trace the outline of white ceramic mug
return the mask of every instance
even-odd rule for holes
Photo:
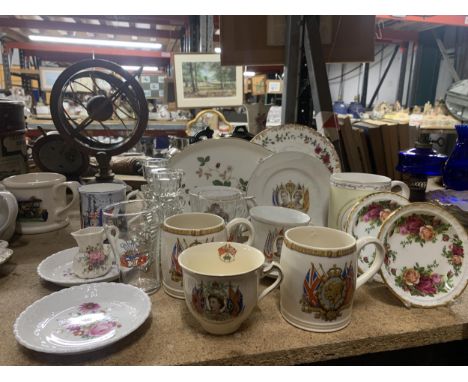
[[[257,303],[281,283],[282,279],[282,269],[276,262],[264,266],[264,255],[257,249],[244,244],[229,242],[213,242],[192,247],[185,250],[179,255],[179,263],[183,270],[184,295],[188,309],[205,330],[210,333],[219,335],[233,333],[249,316]],[[259,288],[259,280],[274,270],[279,274],[274,283],[260,293]]]
[[[397,187],[401,188],[400,194],[406,198],[409,198],[410,191],[408,186],[404,182],[398,181],[394,181],[387,177],[373,174],[363,173],[343,172],[345,173],[335,173],[330,176],[330,193],[328,217],[328,227],[343,230],[350,210],[356,201],[364,196],[377,192],[390,192],[393,188]]]
[[[280,310],[285,320],[295,326],[308,331],[327,332],[339,330],[347,326],[350,321],[355,290],[361,286],[375,275],[379,270],[384,260],[384,247],[379,239],[368,237],[357,240],[347,233],[330,228],[308,226],[291,228],[285,233],[280,264],[282,268],[284,277],[280,292]],[[357,262],[359,251],[370,243],[375,244],[376,254],[374,262],[367,271],[356,278],[357,272]]]
[[[161,267],[163,283],[163,287],[166,293],[173,297],[184,299],[182,270],[178,262],[178,258],[181,252],[186,249],[204,243],[225,241],[230,240],[235,230],[239,225],[244,224],[248,227],[250,235],[246,244],[251,245],[255,237],[253,225],[246,219],[242,218],[236,218],[226,224],[223,218],[214,214],[204,213],[183,213],[166,218],[162,226],[161,263]]]
[[[66,177],[58,173],[46,172],[33,173],[16,175],[4,179],[3,183],[8,190],[15,195],[18,203],[18,214],[16,230],[20,233],[25,234],[34,234],[48,232],[63,228],[69,224],[69,220],[67,213],[79,199],[78,187],[81,185],[74,181],[67,182]],[[70,203],[66,204],[66,188],[72,191],[73,197]]]
[[[18,212],[18,206],[16,198],[11,192],[5,190],[4,186],[0,184],[0,239],[7,241],[12,237],[15,231],[16,221],[17,216]]]
[[[263,252],[266,262],[270,262],[275,261],[279,262],[284,235],[287,229],[298,226],[308,225],[310,221],[310,216],[300,211],[282,207],[272,206],[257,206],[250,209],[250,218],[255,231],[255,237],[253,246]]]

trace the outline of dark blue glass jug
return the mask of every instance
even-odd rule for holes
[[[444,184],[447,188],[460,191],[464,190],[468,190],[468,125],[464,124],[460,125],[455,125],[458,136],[456,144],[453,151],[445,165],[443,173],[443,178]]]

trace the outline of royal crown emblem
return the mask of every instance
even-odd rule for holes
[[[237,251],[234,247],[229,244],[226,244],[221,247],[218,248],[218,253],[221,260],[225,262],[231,262],[235,260],[235,256],[237,252]]]
[[[308,212],[310,204],[309,201],[309,190],[302,184],[296,184],[290,180],[285,184],[282,183],[273,190],[272,199],[273,205],[278,206],[289,208],[297,210],[304,212]]]

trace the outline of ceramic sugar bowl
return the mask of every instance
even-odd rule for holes
[[[88,227],[71,233],[80,248],[74,257],[72,269],[75,274],[81,278],[94,278],[102,276],[109,272],[112,266],[113,260],[111,253],[108,248],[104,246],[103,242],[105,235],[104,227]]]

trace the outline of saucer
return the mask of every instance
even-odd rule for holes
[[[4,264],[5,263],[10,259],[13,254],[13,250],[12,250],[8,248],[0,248],[0,265]]]
[[[75,255],[79,250],[78,246],[60,251],[48,257],[40,263],[37,269],[37,272],[42,279],[66,287],[78,285],[92,283],[115,280],[119,278],[119,270],[117,264],[113,263],[111,270],[106,274],[100,277],[87,279],[77,277],[74,273],[72,269],[73,260]],[[110,245],[106,244],[105,243],[104,248],[106,252],[111,251]]]

